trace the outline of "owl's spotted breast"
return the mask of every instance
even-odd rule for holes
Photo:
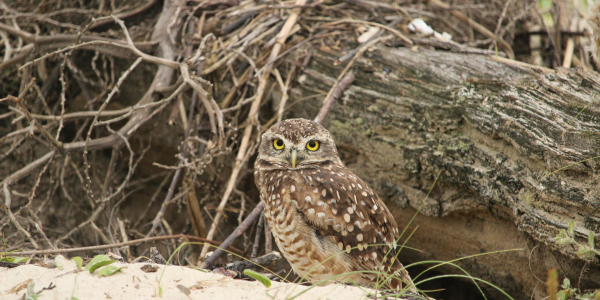
[[[375,270],[397,275],[401,280],[391,279],[387,285],[393,288],[401,287],[403,282],[415,291],[409,275],[397,259],[396,240],[399,234],[395,220],[383,202],[367,184],[341,163],[333,142],[326,129],[314,122],[297,119],[276,124],[263,135],[258,158],[255,164],[255,180],[265,207],[265,215],[279,248],[297,273],[311,281],[325,280],[334,276],[353,271],[366,271],[336,278],[336,281],[351,281],[363,285],[370,285],[377,277]],[[305,145],[310,141],[317,141],[322,145],[320,149],[312,151]],[[280,139],[285,142],[284,148],[273,150],[272,141]],[[296,158],[301,162],[296,165]]]
[[[308,281],[315,281],[326,280],[334,274],[342,274],[352,270],[351,259],[346,255],[339,255],[339,250],[337,245],[329,236],[325,236],[316,230],[301,210],[296,199],[306,185],[302,177],[289,171],[267,171],[257,177],[262,180],[272,189],[261,189],[261,198],[265,204],[265,215],[274,236],[277,245],[298,275],[305,276]]]

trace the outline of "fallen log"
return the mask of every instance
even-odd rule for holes
[[[598,288],[600,277],[597,258],[579,258],[576,247],[558,245],[553,238],[573,220],[576,239],[585,245],[590,231],[598,233],[600,226],[600,195],[597,159],[600,151],[600,109],[595,99],[600,93],[600,75],[580,68],[549,70],[521,63],[513,65],[496,61],[495,57],[454,53],[418,48],[391,48],[380,46],[357,61],[355,68],[356,80],[333,109],[324,124],[333,135],[344,162],[359,176],[367,181],[387,203],[401,229],[407,226],[416,210],[420,208],[418,216],[404,235],[403,240],[418,225],[418,229],[406,244],[422,251],[403,250],[401,258],[405,264],[426,260],[453,260],[470,255],[517,248],[521,250],[486,255],[455,262],[471,274],[496,284],[517,299],[546,296],[544,283],[548,269],[554,268],[582,288]],[[328,90],[344,66],[336,66],[333,53],[315,52],[311,61],[291,92],[290,101],[304,101],[303,105],[296,105],[286,117],[309,117],[316,114],[323,97],[306,97]],[[457,272],[456,267],[445,266],[440,268],[443,272]],[[439,173],[439,178],[428,198],[427,193]]]

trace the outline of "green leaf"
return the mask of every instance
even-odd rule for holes
[[[571,220],[568,226],[568,234],[570,237],[574,237],[574,220]]]
[[[85,270],[88,270],[93,275],[94,271],[101,267],[111,264],[115,262],[115,260],[111,260],[107,255],[97,255],[86,265]]]
[[[98,272],[98,276],[101,277],[105,276],[106,277],[110,276],[120,271],[125,268],[127,267],[125,266],[121,267],[117,267],[113,265],[109,265],[103,268]]]
[[[572,243],[573,241],[573,239],[569,237],[565,238],[562,238],[555,240],[557,243],[557,244],[562,245],[568,245]]]
[[[71,259],[76,263],[77,269],[77,270],[81,270],[83,263],[83,261],[81,257],[78,256]]]
[[[577,251],[577,255],[578,257],[582,257],[593,258],[595,255],[596,253],[597,252],[586,246],[580,246],[579,250]]]
[[[568,291],[562,290],[563,291],[559,291],[556,295],[558,300],[567,300],[569,295]]]
[[[571,285],[570,280],[568,278],[564,278],[563,283],[561,287],[564,289],[569,289]]]
[[[265,276],[252,270],[247,269],[243,271],[244,274],[262,283],[265,287],[270,288],[271,284],[271,280]]]
[[[27,286],[27,295],[26,300],[37,300],[39,296],[39,295],[35,293],[34,283],[32,280]]]
[[[595,239],[594,232],[592,231],[590,231],[588,235],[588,244],[591,249],[595,249]]]
[[[12,257],[13,263],[23,263],[28,261],[30,259],[27,257]]]
[[[26,262],[30,259],[26,257],[1,257],[0,260],[1,261],[5,262],[20,263]]]
[[[562,228],[554,239],[555,240],[557,240],[562,238],[566,238],[567,236],[566,231],[563,229]]]
[[[35,285],[33,281],[31,282],[27,285],[27,294],[31,296],[35,294],[34,288],[34,284]]]

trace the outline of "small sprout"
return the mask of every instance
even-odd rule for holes
[[[114,263],[115,261],[110,259],[107,255],[97,255],[86,265],[85,270],[86,270],[90,272],[90,274],[93,274],[97,269],[110,264]]]
[[[563,283],[561,287],[564,289],[569,289],[571,285],[570,280],[568,278],[564,278]]]
[[[30,295],[34,294],[34,287],[35,283],[33,282],[29,282],[27,286],[27,293]]]
[[[271,280],[265,276],[257,272],[247,269],[243,271],[244,274],[262,283],[265,287],[270,288],[271,284]]]
[[[569,237],[573,238],[575,236],[574,229],[574,220],[571,220],[568,226],[568,233]]]
[[[580,257],[586,257],[593,258],[595,254],[595,252],[590,248],[586,246],[581,245],[578,250],[577,252],[577,256]]]
[[[555,242],[560,245],[566,245],[571,244],[573,240],[572,237],[568,236],[566,231],[563,229],[561,229],[559,233],[554,239]]]
[[[109,265],[103,268],[98,272],[98,276],[101,277],[107,277],[119,272],[120,271],[125,268],[126,268],[125,266],[121,267],[117,267],[113,265]]]
[[[571,293],[570,294],[570,290],[560,290],[556,295],[556,299],[559,300],[568,300],[569,297]]]
[[[30,259],[26,257],[12,257],[7,255],[23,250],[19,249],[7,252],[7,246],[4,232],[2,232],[2,240],[4,248],[4,249],[3,253],[0,253],[0,260],[1,262],[20,263],[26,262]]]
[[[23,263],[28,261],[30,259],[26,257],[14,257],[6,256],[4,257],[0,257],[0,261],[6,262],[17,263]]]
[[[24,299],[29,300],[37,300],[39,296],[39,294],[35,293],[34,288],[34,282],[30,282],[27,286],[27,297]]]
[[[76,263],[76,265],[78,271],[81,270],[81,269],[83,265],[83,259],[80,257],[78,256],[71,259]]]
[[[588,243],[589,247],[593,250],[595,249],[595,239],[594,232],[592,231],[590,231],[588,235]]]

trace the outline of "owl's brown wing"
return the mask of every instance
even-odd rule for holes
[[[331,238],[341,251],[345,251],[356,261],[356,270],[377,270],[387,272],[394,272],[401,270],[398,275],[409,285],[413,285],[408,274],[396,258],[396,241],[399,236],[397,225],[393,217],[383,202],[370,187],[350,170],[346,167],[331,163],[310,169],[305,169],[295,175],[302,177],[292,181],[304,181],[304,184],[291,185],[290,196],[293,205],[297,206],[299,214],[303,215],[308,224],[312,224],[317,231],[325,238]],[[401,286],[401,282],[390,282],[389,286],[395,288]],[[368,277],[374,275],[364,275]]]

